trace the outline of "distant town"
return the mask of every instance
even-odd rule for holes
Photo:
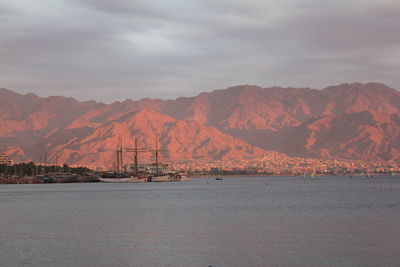
[[[230,161],[195,162],[177,163],[170,164],[175,169],[185,170],[190,174],[195,175],[222,174],[233,175],[248,174],[261,175],[300,175],[313,173],[317,175],[342,175],[365,174],[385,174],[400,173],[400,165],[396,162],[391,162],[383,161],[379,162],[375,161],[348,160],[301,158],[283,158],[272,159],[268,157],[262,157],[250,160]]]
[[[400,174],[400,167],[397,162],[379,161],[348,160],[301,158],[274,158],[270,156],[266,156],[253,159],[243,160],[218,161],[202,162],[171,162],[167,165],[173,170],[185,173],[190,176],[219,175],[260,175],[283,176],[296,176],[308,174],[321,175],[357,175]],[[66,164],[60,165],[55,164],[27,162],[15,162],[8,157],[5,153],[0,153],[0,177],[32,177],[52,173],[75,173],[80,175],[97,173],[114,170],[114,168],[99,166],[92,169],[82,166],[70,166]],[[127,171],[131,171],[135,168],[133,164],[122,167]]]

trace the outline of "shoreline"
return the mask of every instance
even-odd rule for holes
[[[319,174],[312,177],[309,175],[254,175],[256,174],[248,175],[229,175],[225,174],[223,175],[204,175],[188,176],[192,179],[201,178],[209,178],[214,179],[219,177],[226,178],[260,177],[271,178],[287,177],[291,177],[301,179],[314,179],[317,177],[353,177],[365,177],[370,178],[382,176],[390,176],[394,178],[400,175],[382,174],[344,174],[336,175],[328,174],[324,175]],[[75,179],[66,179],[54,180],[50,182],[47,182],[41,179],[34,177],[0,177],[0,185],[5,184],[52,184],[75,183],[102,183],[98,178],[92,177],[86,177],[82,179],[79,178]]]

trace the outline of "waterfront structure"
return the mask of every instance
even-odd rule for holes
[[[13,161],[8,158],[5,153],[0,153],[0,165],[12,165],[13,163]]]
[[[135,171],[136,167],[137,168],[139,176],[142,175],[149,175],[156,176],[160,173],[172,173],[174,172],[170,169],[168,164],[161,163],[155,164],[157,163],[151,163],[147,164],[143,163],[136,164],[132,165],[131,165],[129,169],[132,171]]]

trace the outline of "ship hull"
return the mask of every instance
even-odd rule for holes
[[[147,182],[147,179],[129,178],[99,178],[100,183],[101,182],[108,183],[140,183]]]
[[[177,177],[165,176],[156,176],[151,178],[151,182],[172,182],[187,181],[192,180],[188,177],[184,176]]]

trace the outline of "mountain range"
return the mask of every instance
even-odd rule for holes
[[[93,101],[80,102],[72,98],[57,96],[43,98],[31,93],[22,95],[6,89],[0,89],[0,150],[15,158],[38,161],[46,152],[49,161],[92,166],[110,165],[114,161],[118,135],[122,136],[124,147],[132,147],[136,137],[141,148],[154,149],[156,138],[163,154],[169,161],[193,161],[236,160],[248,159],[269,155],[274,158],[285,157],[306,157],[334,159],[387,160],[398,160],[400,153],[400,93],[394,89],[379,83],[347,83],[319,90],[307,88],[283,88],[279,87],[263,88],[256,86],[242,85],[200,94],[194,97],[183,97],[172,100],[151,99],[131,100],[106,104]],[[126,159],[134,156],[125,152]],[[150,157],[149,153],[142,157]]]

